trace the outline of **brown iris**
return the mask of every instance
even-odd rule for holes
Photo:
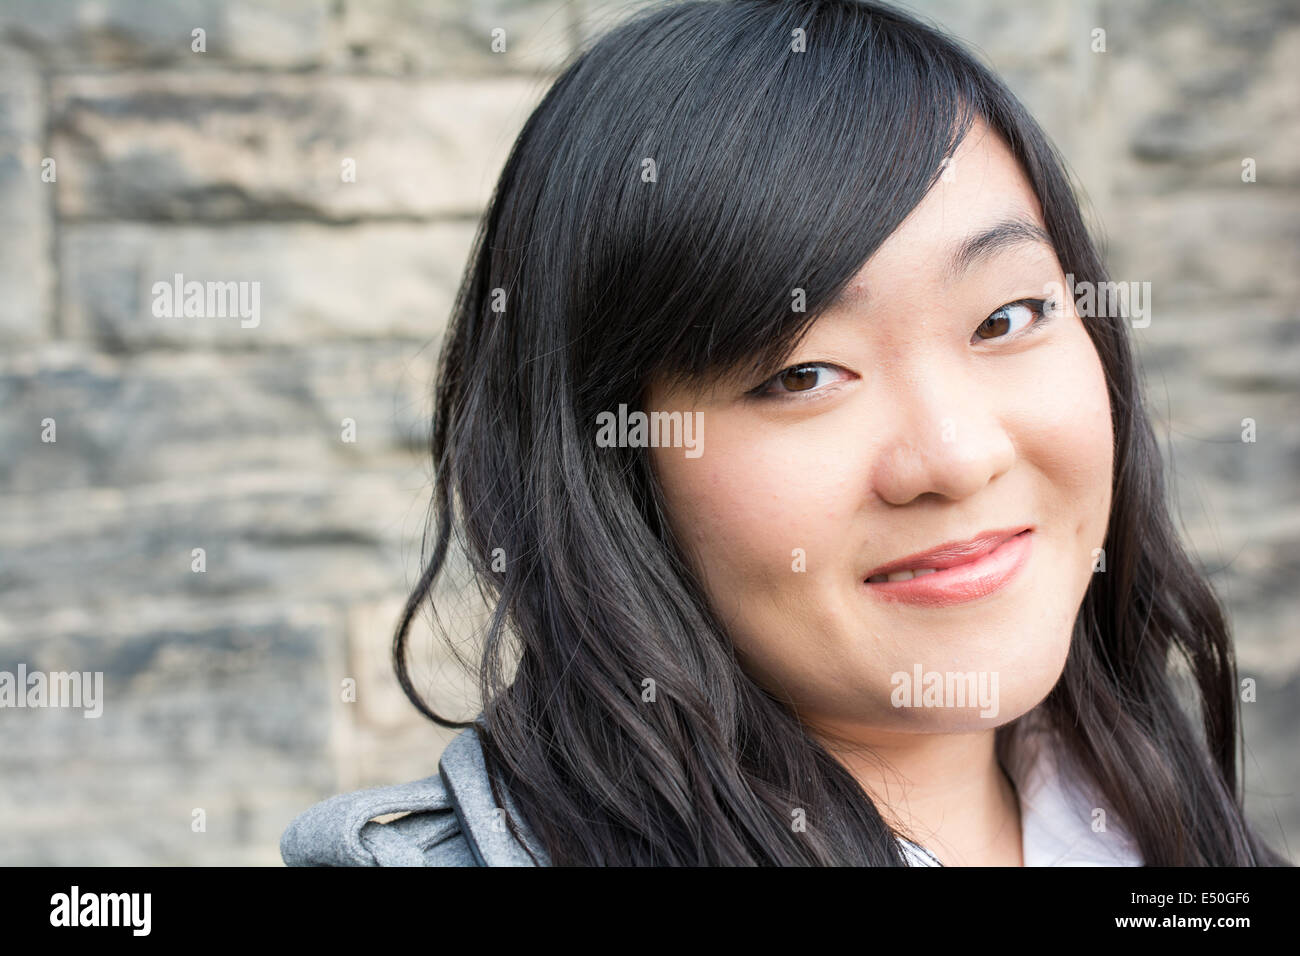
[[[818,370],[816,366],[807,366],[788,369],[779,376],[780,383],[790,391],[807,390],[815,386],[817,382]]]
[[[1004,310],[1001,310],[983,321],[976,331],[976,335],[982,338],[998,337],[1005,334],[1010,325],[1010,319],[1004,314]]]

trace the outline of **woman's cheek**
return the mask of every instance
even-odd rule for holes
[[[717,415],[709,417],[711,430],[705,452],[698,460],[678,460],[669,449],[659,449],[661,479],[674,513],[685,518],[679,530],[695,547],[724,564],[752,568],[758,576],[767,577],[777,568],[789,569],[792,548],[807,547],[840,517],[835,502],[837,487],[843,486],[831,449],[823,451],[796,436],[793,430],[776,428],[767,435],[749,425],[731,427]]]
[[[781,672],[792,662],[778,663],[788,651],[768,646],[773,634],[789,635],[825,611],[819,594],[845,565],[850,503],[846,499],[858,485],[844,472],[851,466],[842,446],[823,448],[813,429],[759,427],[749,420],[711,416],[709,442],[701,458],[688,461],[660,448],[659,473],[676,529],[716,611],[759,670]]]
[[[1021,410],[1014,431],[1020,438],[1018,454],[1044,476],[1049,499],[1042,504],[1071,537],[1061,543],[1085,588],[1092,571],[1094,549],[1102,547],[1109,512],[1113,475],[1113,427],[1103,368],[1093,345],[1082,325],[1077,325],[1051,349],[1043,351],[1052,360],[1042,363],[1025,394],[1032,397]]]

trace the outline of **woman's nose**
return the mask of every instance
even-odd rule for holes
[[[891,427],[875,461],[873,481],[877,495],[889,504],[904,505],[928,494],[956,501],[973,495],[1013,466],[1017,452],[1003,413],[1007,408],[1006,397],[982,383],[978,387],[957,373],[927,373],[915,378],[899,392]]]

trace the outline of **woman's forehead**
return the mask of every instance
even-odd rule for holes
[[[981,123],[964,139],[935,185],[846,285],[831,305],[864,307],[875,290],[916,281],[924,276],[951,283],[994,254],[1009,248],[1039,246],[1050,252],[1052,242],[1036,195],[1021,166],[1000,136]]]

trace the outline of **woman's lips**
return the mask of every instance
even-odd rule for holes
[[[873,596],[892,601],[928,606],[946,606],[975,600],[999,590],[1012,580],[1028,560],[1032,546],[1033,530],[1027,529],[1004,540],[1001,544],[973,559],[954,565],[950,559],[942,562],[949,566],[934,570],[924,569],[924,559],[918,559],[917,566],[923,569],[920,575],[906,580],[867,580],[865,584]]]

